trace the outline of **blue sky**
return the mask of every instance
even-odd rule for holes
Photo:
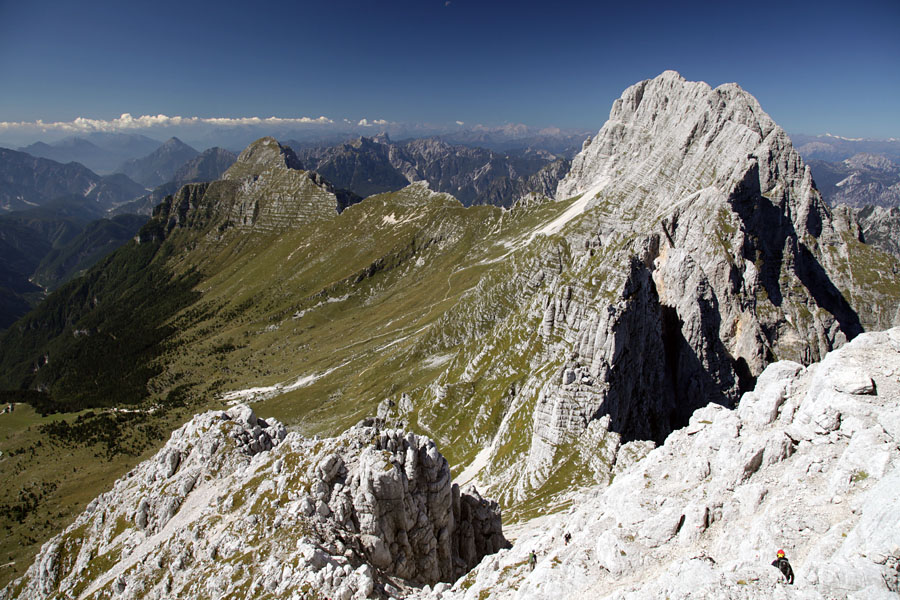
[[[333,120],[385,119],[389,121],[496,125],[510,123],[596,130],[605,122],[611,104],[626,86],[669,69],[713,85],[734,81],[755,95],[769,114],[789,132],[900,138],[900,2],[894,0],[843,2],[714,2],[499,2],[459,0],[288,2],[261,0],[251,3],[168,1],[97,2],[0,0],[0,121],[69,121],[79,117],[110,120],[122,114],[215,117],[326,117]]]

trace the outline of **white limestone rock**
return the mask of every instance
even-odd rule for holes
[[[199,415],[173,433],[165,447],[93,501],[67,530],[46,544],[24,577],[0,592],[0,598],[32,599],[53,596],[93,596],[113,593],[119,598],[224,597],[243,589],[285,597],[311,589],[333,598],[358,599],[390,594],[389,581],[433,584],[453,581],[487,555],[508,546],[502,532],[499,506],[473,490],[462,493],[451,483],[449,466],[430,439],[398,430],[383,430],[370,423],[361,424],[337,438],[309,440],[287,431],[278,421],[259,419],[247,405],[238,405],[225,412],[215,411]]]
[[[460,580],[442,598],[542,599],[573,598],[622,599],[664,598],[811,599],[892,598],[900,587],[900,495],[900,431],[896,430],[900,409],[900,381],[891,374],[900,368],[900,328],[884,332],[865,333],[807,369],[788,363],[774,363],[761,375],[759,389],[745,395],[736,411],[712,405],[694,412],[689,424],[615,478],[610,486],[581,494],[569,511],[550,518],[518,538],[514,548],[484,558],[477,568]],[[876,394],[853,394],[833,389],[834,377],[859,371],[872,373]],[[778,570],[770,565],[778,548],[784,548],[796,574],[795,585],[784,585]],[[842,415],[834,428],[810,425],[826,406]],[[529,570],[527,557],[534,550],[538,558],[535,570]],[[563,531],[572,532],[571,542],[565,544]],[[797,427],[803,428],[807,437],[795,437]]]

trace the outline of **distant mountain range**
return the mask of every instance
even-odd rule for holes
[[[844,204],[859,208],[868,205],[886,207],[900,206],[900,165],[885,154],[876,154],[860,153],[852,156],[840,162],[830,162],[811,158],[808,163],[817,186],[825,199],[833,205]]]
[[[68,137],[50,144],[39,141],[18,149],[36,157],[46,158],[62,163],[77,162],[100,174],[109,174],[115,171],[127,160],[144,156],[151,153],[160,147],[161,142],[139,134],[106,133],[94,132],[83,137],[77,136]]]
[[[200,153],[177,138],[172,137],[150,154],[141,158],[126,161],[117,171],[125,174],[147,188],[152,188],[173,180],[177,171],[187,162],[198,156]]]
[[[449,143],[481,147],[499,152],[526,153],[530,150],[539,149],[570,159],[582,149],[583,141],[592,135],[590,131],[564,131],[557,128],[548,128],[537,130],[521,125],[510,125],[496,128],[479,127],[441,134],[436,136]]]
[[[100,176],[77,162],[62,164],[49,159],[34,157],[22,152],[0,148],[0,331],[40,302],[46,290],[51,290],[79,273],[132,237],[147,218],[143,217],[118,217],[112,221],[102,220],[108,210],[140,195],[145,189],[123,174]]]
[[[124,175],[100,176],[78,163],[62,164],[52,160],[34,157],[26,153],[0,148],[0,212],[31,209],[63,196],[79,196],[95,202],[103,210],[132,199],[141,194],[143,188]]]
[[[813,136],[801,134],[791,134],[792,141],[800,155],[807,161],[816,159],[832,162],[841,161],[860,153],[869,154],[881,154],[891,158],[895,161],[900,160],[900,140],[895,139],[879,140],[859,138],[855,139],[826,134]]]
[[[288,141],[305,168],[317,171],[334,185],[364,197],[374,194],[398,190],[413,182],[427,181],[431,189],[452,194],[464,205],[486,204],[509,207],[519,198],[531,192],[553,196],[557,182],[568,172],[569,161],[544,150],[534,150],[505,154],[482,148],[450,144],[439,138],[416,139],[403,142],[393,142],[385,133],[371,138],[363,137],[331,147],[304,148],[297,141]]]
[[[34,157],[14,150],[0,149],[0,206],[6,214],[0,213],[0,330],[4,329],[38,303],[48,291],[73,278],[133,237],[154,207],[186,183],[217,180],[235,160],[237,155],[220,148],[212,148],[200,154],[174,138],[144,157],[128,164],[129,170],[148,181],[167,176],[171,178],[147,195],[145,188],[121,172],[101,177],[77,162],[62,164],[50,159]],[[149,141],[142,136],[108,138],[131,150]],[[97,147],[87,140],[71,138],[56,149],[88,149]]]

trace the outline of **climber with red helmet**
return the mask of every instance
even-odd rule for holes
[[[785,556],[784,550],[780,549],[777,552],[777,556],[776,560],[772,562],[772,565],[778,568],[784,576],[786,583],[793,584],[794,580],[794,576],[793,571],[789,562]]]

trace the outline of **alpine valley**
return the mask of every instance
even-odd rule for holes
[[[670,71],[625,89],[603,126],[568,163],[489,157],[508,177],[503,193],[516,195],[510,209],[488,204],[498,190],[435,173],[428,153],[448,146],[436,140],[399,144],[382,137],[299,154],[270,137],[255,141],[216,182],[186,184],[163,200],[133,240],[58,290],[0,337],[0,389],[16,404],[16,428],[4,430],[0,503],[6,536],[0,550],[18,571],[5,571],[0,598],[686,598],[889,598],[898,593],[900,438],[900,267],[893,225],[826,203],[789,138],[752,96],[733,83],[713,88]],[[781,585],[770,563],[775,546],[786,547],[798,577],[795,586]],[[360,200],[359,185],[394,187]],[[328,168],[347,181],[329,182]]]

